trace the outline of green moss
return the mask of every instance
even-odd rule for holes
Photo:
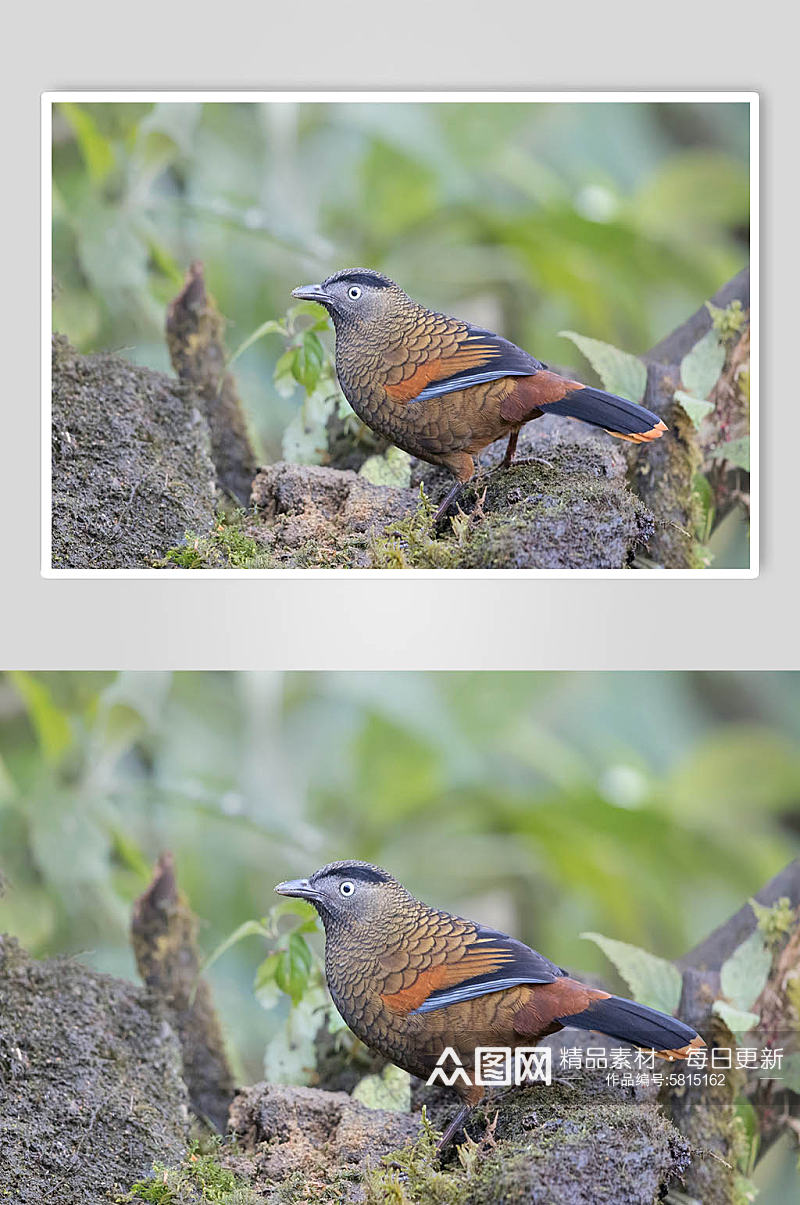
[[[269,568],[275,567],[273,559],[242,527],[246,512],[242,509],[226,514],[218,511],[212,530],[205,536],[187,532],[185,544],[168,550],[164,558],[155,565],[161,568],[172,566],[188,569],[242,568],[246,569]]]
[[[118,1205],[130,1202],[145,1202],[149,1205],[218,1205],[255,1205],[258,1199],[249,1186],[232,1172],[222,1167],[217,1160],[219,1139],[212,1139],[204,1154],[200,1142],[193,1142],[179,1166],[170,1168],[161,1163],[154,1164],[151,1178],[135,1183],[128,1194],[117,1197]]]
[[[772,907],[761,905],[756,899],[751,899],[750,903],[757,920],[758,927],[771,950],[776,950],[787,936],[796,928],[798,921],[798,911],[792,908],[788,897],[781,897]]]
[[[741,301],[735,298],[727,308],[717,307],[710,302],[706,302],[706,307],[712,319],[713,328],[717,333],[721,341],[725,343],[731,343],[738,337],[747,322],[747,315],[743,309]]]
[[[352,1199],[349,1191],[360,1176],[357,1170],[321,1169],[315,1172],[309,1171],[295,1171],[285,1178],[276,1189],[274,1197],[269,1198],[277,1205],[300,1205],[304,1203],[312,1202],[316,1205],[339,1205],[348,1200]]]
[[[436,1147],[439,1136],[429,1121],[423,1108],[421,1129],[417,1141],[383,1158],[380,1166],[368,1169],[362,1180],[365,1205],[457,1205],[464,1201],[469,1176],[463,1165],[453,1171],[445,1171],[439,1164]]]
[[[366,537],[358,535],[335,540],[327,546],[310,538],[294,552],[292,559],[292,568],[349,568],[356,564],[356,556],[358,549],[363,549]]]
[[[379,569],[394,568],[457,568],[460,562],[460,554],[467,528],[472,521],[466,516],[458,515],[451,521],[452,538],[437,538],[433,522],[435,508],[420,484],[420,495],[416,509],[402,519],[388,525],[381,536],[373,536],[369,546],[370,567]]]

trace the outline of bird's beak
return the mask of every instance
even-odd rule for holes
[[[328,295],[320,284],[312,284],[308,285],[300,286],[292,290],[292,296],[300,300],[313,301],[322,304],[328,300]]]
[[[305,899],[310,901],[319,900],[323,898],[320,892],[316,891],[310,884],[308,879],[296,879],[282,882],[275,886],[274,891],[280,895]]]

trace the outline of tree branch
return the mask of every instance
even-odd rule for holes
[[[196,943],[197,920],[177,886],[172,855],[164,852],[159,859],[151,883],[134,905],[131,926],[132,943],[140,975],[152,993],[163,1001],[170,1013],[179,1037],[184,1059],[184,1077],[195,1112],[222,1132],[226,1129],[228,1109],[234,1094],[234,1079],[228,1063],[221,1031],[208,984],[199,978],[200,958]]]

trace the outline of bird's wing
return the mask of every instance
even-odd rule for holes
[[[424,400],[508,376],[530,376],[545,367],[527,352],[492,332],[463,323],[454,323],[449,329],[441,333],[435,332],[411,374],[398,381],[387,384],[386,391],[397,400],[412,402]]]
[[[482,926],[476,926],[468,944],[456,939],[444,961],[428,967],[421,967],[414,981],[400,991],[381,997],[389,1007],[408,1015],[438,1010],[452,1004],[522,984],[551,983],[566,973],[547,959],[514,938]]]

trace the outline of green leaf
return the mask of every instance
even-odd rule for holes
[[[750,473],[750,436],[746,436],[723,443],[711,452],[712,459],[725,460],[738,467]]]
[[[367,458],[359,470],[359,475],[374,484],[391,486],[401,488],[410,488],[411,472],[410,456],[401,449],[391,446],[384,455],[375,455]]]
[[[110,141],[101,133],[89,111],[77,103],[61,103],[60,109],[73,129],[91,180],[95,183],[102,183],[114,166],[115,160],[113,147]]]
[[[757,928],[733,953],[722,965],[720,975],[720,985],[722,996],[737,1008],[744,1010],[749,1009],[761,993],[767,981],[772,961],[772,957],[766,945],[763,935]]]
[[[56,706],[48,688],[32,674],[20,671],[12,671],[10,676],[23,700],[36,733],[40,748],[45,761],[52,765],[60,761],[72,744],[73,738],[72,729],[68,715]]]
[[[289,1013],[285,1027],[267,1045],[264,1057],[264,1070],[266,1079],[272,1083],[308,1084],[315,1073],[316,1063],[315,1037],[327,1005],[327,994],[322,987],[313,987]]]
[[[746,1096],[739,1096],[735,1103],[735,1112],[741,1124],[747,1150],[742,1155],[742,1170],[746,1176],[751,1174],[756,1161],[760,1140],[760,1127],[757,1115],[751,1101]]]
[[[725,348],[713,326],[693,347],[683,358],[680,368],[682,385],[687,393],[698,399],[707,399],[715,386],[724,365],[726,353]]]
[[[202,964],[199,971],[198,977],[204,973],[230,948],[246,937],[256,935],[266,938],[270,936],[268,929],[260,921],[250,920],[240,925],[237,929],[221,942]]]
[[[307,316],[312,319],[311,325],[305,329],[313,331],[329,328],[329,320],[327,312],[319,303],[310,301],[302,301],[288,309],[287,314],[287,319],[293,326],[297,317]]]
[[[758,1024],[760,1019],[758,1015],[748,1011],[740,1009],[722,1000],[715,1000],[713,1007],[713,1012],[720,1017],[733,1034],[750,1032]]]
[[[274,370],[273,381],[278,394],[282,397],[290,397],[294,394],[296,387],[296,379],[294,371],[295,360],[297,353],[297,348],[290,348],[279,357]]]
[[[289,935],[287,947],[280,954],[275,977],[278,987],[289,996],[295,1006],[299,1004],[304,994],[312,964],[312,953],[305,939],[299,934],[295,932]]]
[[[681,974],[673,964],[633,945],[591,932],[584,932],[580,936],[596,943],[612,962],[629,987],[637,1001],[670,1014],[677,1009],[680,999],[682,984]]]
[[[252,345],[267,334],[278,333],[286,336],[288,332],[280,323],[274,320],[267,320],[257,328],[243,341],[242,341],[228,360],[228,368]]]
[[[293,365],[293,372],[296,379],[310,394],[315,389],[319,381],[324,361],[324,349],[317,335],[311,330],[304,332],[301,344],[297,349]]]
[[[284,431],[282,449],[284,459],[292,463],[311,464],[321,464],[328,455],[327,422],[339,403],[338,390],[324,378],[317,389],[307,396],[301,408]]]
[[[257,969],[255,974],[253,987],[256,998],[261,1007],[267,1010],[272,1009],[279,1001],[281,997],[281,990],[276,981],[276,977],[281,953],[275,952],[264,959]]]
[[[703,420],[714,408],[713,403],[697,398],[682,390],[676,390],[673,397],[678,401],[686,412],[696,429],[700,427]]]
[[[280,918],[284,916],[295,916],[300,918],[305,922],[311,924],[311,928],[316,928],[317,913],[311,904],[305,900],[295,897],[285,897],[270,908],[269,916],[271,920]],[[305,928],[305,924],[299,928]]]
[[[411,1105],[411,1081],[408,1073],[389,1063],[380,1074],[367,1076],[360,1080],[351,1093],[352,1098],[372,1109],[382,1109],[409,1113]]]
[[[640,403],[644,395],[647,379],[647,371],[645,365],[635,356],[621,350],[610,344],[567,330],[563,330],[558,334],[571,340],[588,360],[600,377],[605,389],[636,403]]]

